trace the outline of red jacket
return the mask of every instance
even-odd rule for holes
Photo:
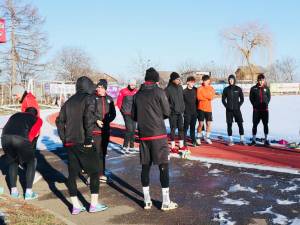
[[[31,107],[35,108],[38,112],[38,115],[36,116],[40,117],[40,109],[35,97],[32,93],[28,92],[24,99],[23,100],[21,104],[21,111],[24,112],[25,112],[26,108]]]
[[[129,90],[128,87],[123,89],[119,92],[119,94],[117,100],[117,105],[120,110],[122,114],[130,115],[131,113],[132,106],[133,102],[133,96],[137,93],[137,89]]]

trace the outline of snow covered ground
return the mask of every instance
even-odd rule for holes
[[[269,126],[270,130],[270,139],[277,139],[275,140],[285,139],[291,142],[299,142],[300,140],[299,134],[300,126],[300,118],[299,114],[300,110],[300,96],[274,96],[271,101],[270,106],[270,122]],[[38,144],[38,148],[52,150],[61,145],[59,138],[58,139],[56,128],[50,125],[46,120],[47,116],[57,111],[56,109],[50,109],[46,110],[43,110],[41,114],[44,122]],[[218,136],[226,136],[227,131],[226,124],[225,111],[220,98],[213,100],[213,135]],[[248,97],[246,97],[244,105],[242,106],[242,110],[244,119],[245,135],[249,138],[251,137],[252,123],[252,108]],[[0,116],[0,135],[3,127],[10,116]],[[118,112],[114,123],[120,124],[124,124],[121,114]],[[262,124],[260,124],[258,130],[258,137],[263,137],[263,131]],[[238,138],[238,129],[236,125],[233,126],[234,135]],[[166,123],[168,127],[168,122],[166,119]]]

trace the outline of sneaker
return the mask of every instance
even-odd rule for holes
[[[123,147],[121,151],[122,151],[123,154],[130,154],[129,147]]]
[[[212,143],[212,142],[209,138],[205,138],[206,143],[211,145]]]
[[[15,193],[11,193],[10,197],[11,195],[11,198],[15,198],[16,199],[20,198],[20,196],[19,192],[13,192]]]
[[[240,145],[242,145],[246,146],[247,145],[246,141],[242,140],[244,141],[240,141]]]
[[[147,210],[151,209],[152,207],[152,201],[150,202],[144,202],[145,206],[144,204],[144,209]]]
[[[199,146],[201,145],[201,139],[199,138],[200,139],[196,139],[196,145]]]
[[[107,179],[108,180],[106,176],[104,175],[103,175],[99,177],[99,181],[102,183],[107,183]]]
[[[92,213],[100,212],[105,210],[109,208],[106,206],[106,205],[98,203],[96,206],[94,206],[90,205],[89,212]]]
[[[228,144],[228,146],[233,146],[234,144],[234,142],[233,141],[229,141]]]
[[[170,152],[173,153],[178,154],[179,153],[178,149],[174,148],[170,148]]]
[[[265,140],[264,143],[265,146],[270,146],[270,142],[267,140]]]
[[[248,145],[252,146],[255,146],[256,145],[256,141],[252,140],[250,144]]]
[[[167,211],[172,210],[178,208],[178,204],[174,202],[170,201],[170,203],[168,204],[162,204],[161,210],[163,211]]]
[[[79,208],[77,208],[73,207],[72,211],[72,215],[77,215],[82,212],[85,212],[86,210],[86,208],[82,206]]]
[[[28,194],[30,193],[25,193],[25,200],[33,200],[38,198],[38,194],[35,192],[31,192],[33,193]]]

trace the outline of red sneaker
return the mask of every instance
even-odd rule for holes
[[[177,153],[179,153],[178,149],[174,148],[170,148],[170,152],[173,153],[179,154]]]

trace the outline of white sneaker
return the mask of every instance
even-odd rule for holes
[[[209,138],[205,138],[206,143],[211,145],[212,143],[212,142]]]
[[[148,202],[144,202],[145,206],[144,207],[145,210],[148,210],[152,208],[152,201]]]
[[[228,146],[233,146],[234,144],[234,142],[233,141],[229,141],[228,144]]]
[[[123,154],[130,154],[129,147],[123,147],[121,150]]]
[[[199,137],[197,140],[196,138],[196,143],[199,145],[201,145],[201,139]]]
[[[178,204],[174,202],[170,201],[170,203],[168,204],[164,204],[163,202],[161,209],[163,211],[167,211],[172,210],[178,208]]]

